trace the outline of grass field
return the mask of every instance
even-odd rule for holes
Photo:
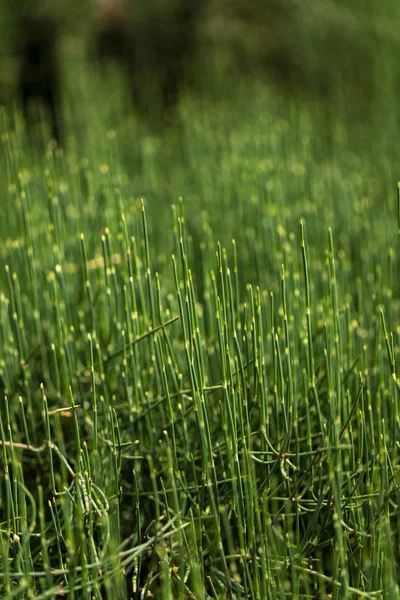
[[[344,93],[327,107],[310,100],[283,100],[261,82],[215,81],[210,93],[182,98],[181,120],[159,132],[141,122],[127,106],[117,73],[108,83],[93,85],[94,73],[70,70],[64,109],[65,150],[45,145],[46,119],[29,135],[17,110],[1,111],[0,328],[0,596],[5,598],[164,599],[399,599],[400,527],[400,382],[396,370],[400,337],[398,188],[399,170],[397,98],[379,97],[366,118],[355,119]]]

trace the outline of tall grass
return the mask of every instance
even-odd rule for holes
[[[1,259],[4,268],[0,277],[0,390],[1,502],[0,591],[4,598],[260,598],[397,598],[399,594],[399,382],[396,371],[399,343],[398,235],[393,130],[384,129],[375,148],[357,149],[347,128],[336,121],[325,137],[316,107],[278,103],[261,84],[249,89],[238,86],[233,98],[228,85],[219,101],[186,99],[181,126],[156,135],[123,114],[112,129],[111,107],[119,92],[70,107],[67,150],[46,148],[26,132],[17,115],[2,112]],[[90,94],[83,77],[77,75],[77,94]]]

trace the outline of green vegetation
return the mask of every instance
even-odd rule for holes
[[[49,125],[45,117],[28,133],[17,109],[1,111],[0,338],[0,595],[5,598],[76,599],[176,598],[217,599],[395,599],[399,598],[400,530],[400,380],[397,375],[400,335],[399,236],[397,184],[399,173],[397,98],[377,93],[358,118],[344,91],[329,102],[283,99],[261,82],[230,80],[215,72],[205,92],[182,97],[179,121],[159,131],[132,114],[119,73],[110,73],[107,82],[78,62],[79,47],[66,51],[64,111],[65,150],[44,143]]]

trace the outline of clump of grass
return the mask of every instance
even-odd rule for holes
[[[290,122],[275,115],[264,118],[270,136],[253,137],[257,120],[250,111],[246,127],[226,130],[201,124],[206,115],[199,110],[186,126],[186,161],[182,167],[174,136],[164,158],[155,137],[145,138],[143,173],[132,181],[149,181],[147,202],[138,201],[132,182],[124,172],[117,135],[110,131],[87,157],[82,157],[72,142],[66,153],[52,148],[39,157],[22,131],[12,132],[4,114],[2,144],[7,185],[1,190],[5,208],[0,253],[5,269],[0,278],[0,440],[3,475],[0,485],[1,512],[0,583],[4,598],[147,598],[396,598],[398,594],[399,534],[399,383],[396,371],[398,346],[395,203],[377,201],[375,181],[367,185],[360,161],[351,153],[349,166],[339,153],[317,166],[306,158],[315,135],[306,110]],[[163,159],[176,177],[172,193],[188,192],[188,200],[176,202],[166,222],[157,190]],[[303,145],[294,152],[291,145],[301,131]],[[200,213],[195,186],[205,205]]]

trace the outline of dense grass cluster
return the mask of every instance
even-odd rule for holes
[[[398,598],[400,557],[399,382],[396,371],[400,335],[396,185],[396,113],[372,114],[368,126],[334,119],[314,105],[280,103],[262,85],[228,87],[200,99],[184,99],[181,123],[157,134],[136,121],[124,106],[117,89],[90,97],[90,73],[74,76],[76,103],[66,106],[67,149],[44,148],[41,133],[28,136],[18,115],[2,112],[0,258],[0,459],[3,472],[0,483],[0,594],[5,598],[186,598],[207,599]]]

